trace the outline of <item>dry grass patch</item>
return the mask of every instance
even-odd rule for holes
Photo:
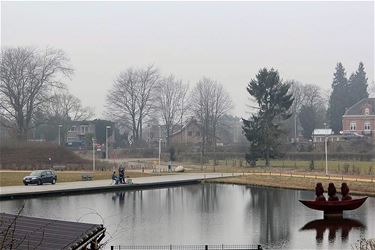
[[[258,185],[262,186],[282,188],[300,189],[307,190],[314,190],[317,182],[321,182],[327,191],[328,183],[333,182],[338,190],[341,186],[342,180],[327,180],[308,178],[289,177],[279,176],[249,176],[231,177],[225,178],[220,178],[212,180],[209,180],[209,182],[223,183],[240,184]],[[349,186],[351,194],[357,194],[375,196],[375,183],[369,183],[350,181],[345,181]]]

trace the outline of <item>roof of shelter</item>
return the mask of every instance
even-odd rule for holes
[[[11,243],[14,249],[76,249],[89,243],[90,243],[93,237],[97,237],[105,232],[103,225],[64,221],[14,215],[5,213],[0,213],[0,242],[4,243],[0,247],[7,250]]]

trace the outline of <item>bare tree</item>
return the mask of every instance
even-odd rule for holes
[[[182,122],[186,107],[186,101],[187,97],[188,85],[187,84],[183,84],[181,80],[177,80],[173,75],[168,76],[170,77],[165,78],[157,85],[156,100],[156,107],[165,125],[165,128],[167,140],[167,145],[170,145],[170,137],[173,132],[176,125]]]
[[[56,120],[56,118],[63,121],[68,120],[74,121],[81,120],[85,120],[89,119],[94,115],[92,109],[88,107],[83,107],[81,100],[70,93],[66,90],[64,90],[54,94],[51,99],[51,104],[46,109],[50,117]]]
[[[297,118],[301,108],[303,104],[304,97],[303,90],[304,86],[299,82],[294,80],[286,81],[286,83],[290,85],[290,92],[293,96],[294,100],[291,109],[293,116],[294,137],[294,142],[298,141],[297,140],[298,128],[298,120]]]
[[[146,119],[153,105],[153,97],[152,93],[156,84],[160,79],[158,71],[154,66],[149,66],[144,69],[139,69],[129,68],[119,74],[107,96],[107,114],[114,119],[120,124],[125,126],[131,130],[135,141],[139,141],[142,137],[142,130],[143,120]]]
[[[0,114],[8,120],[13,122],[17,129],[17,134],[20,139],[26,139],[28,132],[32,126],[35,111],[51,99],[51,93],[54,88],[62,86],[61,78],[69,76],[74,72],[68,64],[69,60],[63,51],[49,48],[42,51],[32,48],[18,47],[16,48],[8,48],[2,49],[1,53],[0,76],[1,80],[0,87]],[[7,126],[7,124],[2,125]]]
[[[36,123],[40,125],[41,124],[51,125],[55,127],[62,124],[61,132],[64,136],[61,137],[65,139],[66,132],[70,129],[72,121],[79,121],[91,119],[95,115],[92,109],[88,107],[83,106],[81,100],[70,93],[65,89],[51,96],[51,100],[45,105],[36,113]]]
[[[232,107],[232,103],[231,99],[229,95],[224,89],[222,85],[211,79],[204,77],[198,82],[196,86],[193,90],[191,97],[191,103],[192,111],[197,120],[201,127],[201,135],[202,141],[201,154],[203,158],[207,144],[208,145],[214,145],[214,152],[216,149],[216,133],[217,127],[223,115],[227,113]]]
[[[305,84],[307,85],[303,85],[302,94],[302,105],[313,106],[317,107],[320,106],[325,106],[325,101],[323,97],[322,96],[320,87],[316,85],[312,84]]]

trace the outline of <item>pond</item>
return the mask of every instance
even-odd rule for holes
[[[108,245],[166,244],[262,244],[264,248],[310,249],[350,249],[361,238],[375,238],[375,198],[369,198],[362,207],[354,211],[349,211],[344,214],[345,220],[332,223],[321,220],[323,216],[322,212],[310,210],[298,202],[299,199],[314,199],[314,193],[309,191],[266,188],[249,186],[217,184],[199,184],[158,189],[120,192],[109,192],[93,194],[38,198],[23,200],[12,200],[0,202],[2,212],[16,213],[24,203],[23,215],[47,218],[104,224],[107,228],[107,237]]]

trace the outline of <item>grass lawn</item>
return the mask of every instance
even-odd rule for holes
[[[23,185],[22,181],[24,176],[28,175],[32,171],[2,171],[0,174],[0,186],[10,186]],[[56,171],[57,177],[57,182],[64,182],[81,181],[81,173],[92,173],[89,171]],[[112,176],[112,171],[98,171],[93,174],[95,180],[99,180],[106,179],[110,180]],[[146,176],[149,176],[149,174],[138,172],[133,172],[127,171],[125,174],[131,178]]]
[[[365,175],[375,175],[375,161],[328,161],[328,169],[330,174],[334,174]],[[289,160],[271,160],[272,169],[279,171],[285,170],[308,171],[320,172],[325,173],[325,160],[314,161],[314,165],[313,169],[310,169],[311,161],[303,161],[299,160],[295,161]],[[247,172],[257,170],[264,170],[265,166],[265,161],[258,161],[256,168],[247,166],[245,160],[220,160],[215,168],[216,171],[237,172]],[[203,171],[211,171],[214,169],[213,164],[213,160],[203,165]],[[198,171],[201,167],[199,164],[181,163],[181,165],[188,166]]]
[[[208,181],[210,182],[221,183],[242,184],[246,185],[246,184],[272,187],[283,188],[301,189],[308,190],[315,190],[315,186],[317,182],[321,182],[325,188],[325,191],[327,191],[328,183],[333,182],[335,185],[337,190],[339,191],[341,186],[342,180],[326,180],[310,178],[298,178],[294,177],[274,176],[255,176],[251,175],[249,176],[231,177],[225,178],[221,178]],[[350,193],[357,194],[375,196],[375,183],[370,183],[351,181],[345,181],[348,185],[350,189]]]

